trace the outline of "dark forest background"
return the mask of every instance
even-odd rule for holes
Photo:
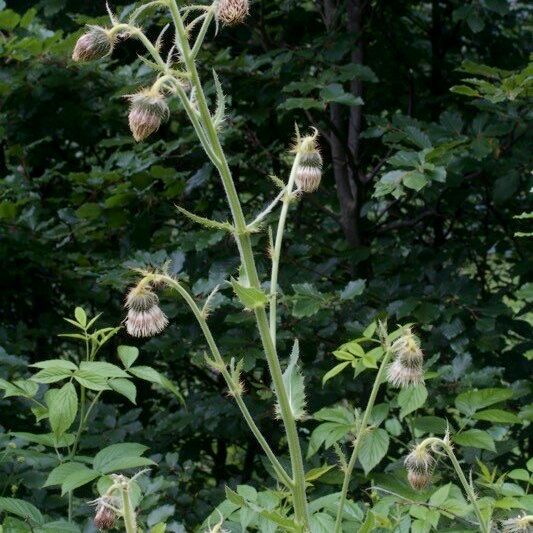
[[[214,66],[229,100],[223,142],[249,219],[278,193],[269,175],[286,176],[290,167],[288,152],[296,123],[304,130],[317,126],[325,165],[320,191],[303,196],[291,213],[282,259],[280,352],[287,357],[294,336],[299,338],[308,392],[308,413],[345,399],[356,404],[369,393],[370,377],[354,378],[348,371],[322,387],[321,376],[334,365],[333,349],[357,336],[381,312],[393,324],[414,322],[435,375],[428,383],[429,399],[419,416],[449,418],[455,395],[472,388],[501,387],[516,391],[511,405],[521,420],[496,432],[489,421],[497,452],[483,451],[485,462],[504,471],[524,466],[531,441],[531,261],[529,206],[531,150],[527,80],[532,7],[517,1],[257,0],[244,25],[210,34],[198,61],[205,80]],[[200,298],[237,271],[235,243],[225,233],[203,230],[177,213],[176,204],[205,217],[223,220],[228,214],[221,185],[176,100],[171,103],[172,117],[150,141],[137,145],[129,135],[125,96],[152,82],[151,72],[136,56],[142,52],[137,42],[119,44],[111,60],[80,66],[70,61],[70,53],[84,23],[105,23],[105,3],[91,0],[0,1],[0,258],[0,378],[9,379],[27,375],[26,364],[68,353],[77,347],[57,335],[70,329],[62,319],[80,305],[91,315],[102,312],[101,325],[120,326],[125,291],[135,278],[130,268],[165,264]],[[224,484],[247,483],[260,486],[267,477],[261,455],[219,377],[203,365],[205,344],[190,312],[171,294],[162,294],[162,304],[172,323],[164,335],[140,343],[121,331],[106,351],[112,361],[116,344],[138,345],[141,359],[177,384],[187,403],[150,384],[139,385],[136,406],[120,396],[110,396],[96,412],[83,447],[87,454],[103,445],[128,440],[145,443],[159,465],[152,476],[152,500],[145,510],[188,528],[201,522],[224,497]],[[226,291],[217,297],[210,321],[224,353],[244,357],[249,406],[281,456],[285,449],[270,400],[272,393],[252,323]],[[61,506],[59,497],[41,488],[45,466],[26,462],[0,462],[0,495],[26,498],[52,514]],[[21,399],[0,399],[0,445],[11,442],[8,431],[28,431],[35,421]],[[254,235],[255,251],[263,276],[268,268],[266,232]],[[392,445],[377,474],[401,456],[403,448]],[[116,0],[111,7],[124,17],[134,5]],[[149,37],[157,37],[157,16],[144,24]],[[408,444],[411,430],[403,424],[395,437]],[[339,479],[328,473],[322,482],[335,485]],[[465,456],[474,466],[480,450]],[[310,432],[315,424],[310,420],[303,428]]]

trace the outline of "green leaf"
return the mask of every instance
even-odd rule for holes
[[[265,307],[268,302],[268,296],[260,289],[252,287],[246,287],[234,279],[232,279],[231,282],[235,293],[246,309],[251,310],[261,307]]]
[[[323,465],[323,466],[316,468],[314,468],[305,473],[305,478],[306,482],[310,482],[320,478],[323,475],[336,466],[334,465]]]
[[[451,92],[458,94],[475,97],[480,97],[480,95],[477,91],[470,87],[465,85],[455,85],[457,86],[452,86],[450,89]]]
[[[2,9],[0,12],[0,29],[10,31],[14,29],[19,23],[21,18],[19,14],[14,11],[10,9]]]
[[[148,448],[143,445],[135,443],[120,443],[108,446],[96,454],[93,461],[93,468],[99,472],[106,474],[118,470],[140,466],[155,464],[150,460],[141,456]]]
[[[139,355],[139,351],[138,348],[132,346],[120,345],[117,349],[118,356],[126,369],[128,369],[137,359]]]
[[[488,450],[494,452],[496,451],[493,438],[485,431],[474,429],[470,429],[454,436],[453,439],[458,445],[477,448]]]
[[[129,376],[127,372],[115,365],[107,362],[84,361],[80,365],[80,370],[87,371],[95,375],[99,375],[105,378],[128,378]]]
[[[287,395],[291,412],[293,416],[296,420],[301,420],[305,414],[305,394],[304,377],[298,365],[299,351],[299,343],[296,338],[293,347],[287,367],[283,374],[283,381]],[[281,409],[278,403],[275,410],[281,419]]]
[[[332,83],[321,89],[320,94],[321,98],[326,102],[332,102],[350,106],[359,106],[364,104],[363,100],[359,97],[347,92],[343,89],[342,85],[337,83]]]
[[[403,388],[398,395],[398,403],[401,408],[400,414],[400,418],[404,418],[408,414],[421,407],[424,403],[428,394],[425,385],[421,384],[420,385]]]
[[[311,98],[289,98],[284,102],[278,106],[280,110],[281,109],[289,110],[296,109],[313,109],[313,108],[322,110],[324,108],[324,104],[318,100]]]
[[[514,413],[498,409],[488,409],[475,413],[473,416],[474,419],[487,421],[496,423],[505,424],[513,424],[522,423],[521,419]]]
[[[130,380],[122,378],[116,378],[108,381],[108,385],[114,390],[128,399],[134,404],[136,404],[136,396],[137,392],[136,387]]]
[[[369,429],[362,437],[358,459],[367,475],[383,458],[386,454],[389,446],[389,434],[383,429],[377,428],[379,429]]]
[[[293,301],[292,315],[297,318],[309,317],[317,313],[326,302],[326,300],[322,294],[310,283],[304,283],[300,284],[294,284],[293,287],[295,293],[292,299]]]
[[[25,520],[29,520],[35,524],[40,525],[44,523],[43,517],[40,511],[33,505],[23,500],[14,498],[0,497],[0,511],[15,515]]]
[[[39,388],[38,384],[33,382],[29,380],[16,380],[15,382],[11,383],[7,381],[0,378],[0,389],[3,389],[5,392],[4,398],[13,397],[19,396],[27,398],[31,398],[35,396]]]
[[[188,211],[180,206],[175,207],[184,215],[194,222],[203,226],[209,229],[213,229],[230,232],[234,230],[233,226],[228,222],[220,222],[211,220],[197,215]]]
[[[447,422],[444,418],[433,416],[421,416],[423,417],[418,417],[413,420],[413,424],[416,429],[424,432],[431,433],[439,435],[444,435],[446,432],[448,426]]]
[[[28,366],[43,369],[53,368],[60,369],[76,371],[78,367],[72,362],[67,360],[59,359],[53,359],[49,360],[41,361]]]
[[[365,288],[366,280],[362,279],[357,279],[359,280],[354,280],[350,281],[342,291],[340,295],[341,300],[347,300],[352,299],[356,296],[358,296],[362,294]]]
[[[107,377],[103,376],[99,373],[93,372],[87,369],[78,369],[74,374],[74,379],[83,386],[91,390],[98,391],[111,390],[107,382]]]
[[[526,482],[530,482],[530,477],[531,477],[528,471],[524,469],[515,469],[513,470],[507,474],[509,478]]]
[[[480,390],[468,391],[460,394],[456,397],[455,404],[458,410],[467,415],[471,416],[478,410],[493,404],[505,401],[513,397],[513,393],[512,389],[494,388]]]
[[[412,189],[418,192],[427,185],[428,181],[425,175],[417,171],[412,171],[404,174],[403,179],[403,185],[408,188]]]
[[[332,378],[337,375],[345,368],[349,365],[350,365],[350,361],[346,361],[337,365],[331,369],[323,376],[322,381],[322,385],[323,385]]]
[[[100,476],[100,474],[84,465],[79,465],[81,466],[77,470],[70,473],[63,481],[61,485],[61,491],[62,497],[69,492],[90,482]]]
[[[48,384],[57,382],[65,379],[69,379],[72,375],[72,370],[63,366],[50,366],[45,368],[44,368],[32,376],[30,379],[35,382],[38,383]]]
[[[26,441],[50,447],[60,448],[69,446],[73,444],[75,437],[73,434],[64,434],[58,439],[56,439],[53,433],[41,434],[36,434],[25,432],[14,432],[10,434],[25,441]]]
[[[49,412],[49,419],[51,427],[56,439],[59,439],[69,428],[75,420],[78,408],[78,400],[76,390],[72,383],[67,383],[59,389],[53,389],[48,391],[45,397]]]
[[[80,325],[80,326],[85,327],[87,324],[87,317],[86,313],[83,308],[79,307],[75,307],[74,315],[77,321]]]

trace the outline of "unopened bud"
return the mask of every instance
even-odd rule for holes
[[[136,94],[127,96],[130,101],[129,126],[135,140],[139,142],[147,138],[149,135],[158,130],[162,122],[168,118],[169,114],[169,108],[163,95],[158,91],[151,89],[149,90],[144,90]]]
[[[155,335],[161,332],[168,324],[168,319],[159,306],[159,299],[155,293],[147,286],[140,284],[130,290],[127,297],[125,306],[128,310],[128,314],[126,320],[126,328],[128,333],[135,337],[147,337]]]
[[[407,456],[404,462],[407,470],[407,479],[412,488],[416,490],[422,490],[428,486],[431,481],[431,477],[432,471],[435,461],[433,457],[425,447],[418,446],[411,451]]]
[[[93,521],[96,528],[100,530],[108,530],[114,527],[116,518],[116,514],[110,506],[112,502],[112,499],[104,496],[97,501],[97,506],[95,516]]]
[[[217,19],[224,24],[229,26],[239,24],[245,19],[249,12],[249,0],[219,0],[217,11]]]
[[[407,328],[406,332],[392,344],[391,349],[394,356],[394,360],[388,369],[388,380],[393,386],[400,387],[404,387],[416,385],[423,383],[423,366],[424,358],[417,339],[413,334],[410,328]]]
[[[100,59],[112,53],[114,42],[111,32],[99,26],[89,26],[89,30],[78,39],[72,54],[72,59],[77,62],[85,62]]]
[[[314,135],[303,137],[296,146],[295,151],[300,152],[300,157],[295,178],[296,184],[299,190],[309,193],[318,189],[322,175],[322,167],[323,161],[316,142],[317,134],[316,131]]]

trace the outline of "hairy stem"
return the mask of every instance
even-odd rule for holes
[[[121,486],[121,491],[123,510],[123,516],[125,529],[126,533],[137,533],[137,528],[136,517],[135,512],[132,506],[131,501],[129,489],[129,485],[125,484]]]
[[[272,339],[274,346],[276,346],[277,316],[277,284],[282,244],[288,210],[291,200],[296,174],[301,156],[298,152],[294,159],[287,186],[283,199],[283,203],[278,224],[274,248],[272,252],[272,266],[270,288],[270,305],[269,309],[270,329]]]
[[[190,82],[195,91],[198,107],[198,112],[213,151],[219,163],[217,167],[225,190],[235,227],[235,235],[243,267],[250,286],[260,289],[260,283],[253,255],[249,233],[233,179],[212,118],[208,107],[182,18],[175,0],[168,0],[169,6],[176,31],[176,39],[181,51],[183,61],[190,76]],[[263,347],[273,382],[286,432],[291,462],[293,482],[293,502],[296,521],[304,528],[308,528],[308,518],[303,461],[295,420],[292,414],[288,397],[283,381],[280,363],[270,334],[267,314],[264,307],[258,307],[254,311]]]
[[[391,351],[387,348],[376,376],[370,396],[354,442],[354,445],[350,459],[345,472],[339,503],[335,526],[335,533],[341,533],[342,515],[347,495],[349,485],[363,438],[368,426],[368,420],[372,411],[381,383],[384,373],[391,355]]]

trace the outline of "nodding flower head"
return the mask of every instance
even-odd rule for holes
[[[502,529],[503,533],[533,533],[533,515],[525,515],[519,516],[506,520],[502,522]]]
[[[159,306],[159,299],[149,286],[141,283],[130,290],[127,296],[125,306],[128,310],[126,321],[126,328],[128,333],[135,337],[148,337],[159,333],[168,325],[168,319]]]
[[[423,364],[424,358],[417,339],[413,334],[410,328],[407,328],[405,333],[392,344],[391,349],[394,356],[394,360],[388,368],[388,380],[393,386],[400,387],[406,387],[423,383]]]
[[[298,189],[304,192],[313,192],[319,188],[322,175],[322,167],[323,161],[316,142],[317,132],[298,140],[294,150],[300,154],[300,158],[296,173],[295,179]]]
[[[100,530],[109,530],[115,527],[116,514],[113,509],[117,503],[115,498],[104,496],[96,500],[96,513],[93,521],[96,528]]]
[[[77,62],[86,62],[100,59],[112,53],[115,39],[109,30],[106,29],[99,26],[88,26],[89,30],[78,39],[72,54],[72,59]]]
[[[239,24],[245,19],[249,12],[249,0],[219,0],[216,14],[217,20],[228,26]]]
[[[164,96],[158,90],[152,89],[143,90],[135,94],[126,96],[130,100],[129,123],[130,129],[133,135],[134,139],[138,142],[142,141],[154,132],[158,130],[162,122],[168,119],[169,113],[169,109]]]
[[[435,461],[433,457],[426,447],[417,446],[408,454],[404,461],[407,471],[407,476],[410,486],[416,490],[422,490],[428,486],[431,480],[432,471]]]

